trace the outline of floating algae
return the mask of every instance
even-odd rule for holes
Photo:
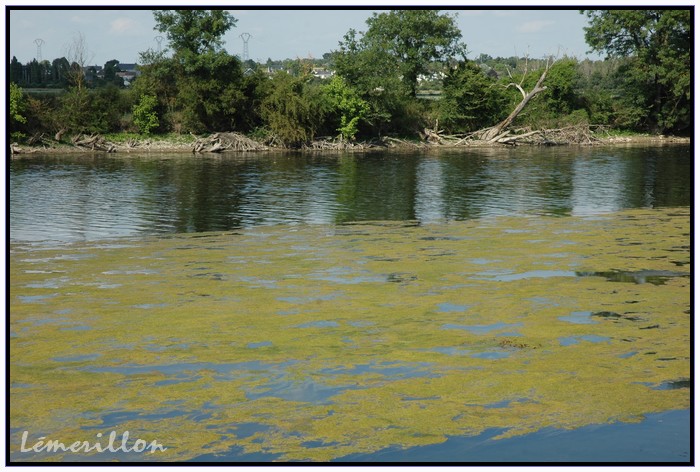
[[[592,218],[502,218],[424,226],[386,222],[320,227],[269,227],[236,233],[213,233],[122,241],[118,244],[82,244],[41,251],[41,259],[31,247],[13,247],[10,254],[10,447],[12,461],[72,459],[64,453],[31,454],[18,451],[24,430],[30,443],[41,436],[70,441],[94,440],[97,433],[129,431],[131,437],[157,441],[168,449],[152,454],[137,454],[136,460],[175,461],[229,454],[278,460],[326,460],[396,446],[407,448],[497,429],[502,439],[550,427],[569,428],[613,421],[639,421],[644,414],[689,407],[690,349],[690,279],[678,273],[679,262],[690,271],[688,209],[629,211]],[[135,460],[126,456],[93,454],[91,460]],[[562,253],[562,234],[569,243]]]

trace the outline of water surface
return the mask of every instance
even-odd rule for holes
[[[86,241],[123,236],[227,230],[277,224],[334,224],[353,221],[396,220],[426,223],[500,216],[526,215],[530,216],[600,214],[626,209],[689,205],[691,192],[690,151],[687,146],[657,147],[585,147],[469,149],[437,152],[342,154],[294,153],[238,154],[192,156],[184,154],[142,155],[108,155],[34,156],[10,161],[10,236],[13,241]]]
[[[9,334],[11,460],[283,461],[452,460],[461,462],[527,460],[687,461],[687,412],[690,405],[690,164],[688,147],[484,149],[444,153],[280,154],[208,156],[68,156],[12,160],[10,172]],[[33,442],[41,437],[80,442],[112,431],[162,443],[168,450],[156,455],[24,455],[16,450],[24,430]]]

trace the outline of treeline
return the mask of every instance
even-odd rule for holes
[[[691,112],[690,81],[690,10],[595,10],[582,12],[591,20],[585,36],[592,49],[608,53],[606,61],[593,61],[564,57],[546,61],[527,58],[494,58],[484,55],[470,61],[453,17],[435,10],[395,10],[368,18],[366,32],[349,31],[342,39],[337,50],[325,55],[323,62],[299,59],[270,74],[270,64],[243,63],[222,48],[222,37],[237,21],[224,10],[170,10],[154,12],[158,31],[167,35],[171,49],[158,53],[148,51],[140,54],[140,74],[127,89],[116,75],[118,61],[106,63],[104,77],[86,80],[85,64],[60,58],[42,71],[31,63],[29,69],[37,69],[38,82],[21,82],[16,59],[10,65],[10,125],[15,141],[44,133],[59,137],[82,133],[137,132],[141,134],[238,131],[263,141],[294,148],[325,135],[346,141],[371,139],[382,136],[417,137],[425,128],[452,134],[466,133],[492,126],[505,118],[522,99],[521,90],[529,90],[537,83],[545,64],[549,64],[544,91],[532,99],[511,126],[538,129],[580,124],[604,125],[616,129],[670,133],[689,133]],[[56,85],[65,89],[61,94],[25,93],[18,84]],[[335,73],[331,79],[314,78],[313,67],[324,63]],[[423,93],[426,88],[434,92],[428,97]]]
[[[123,88],[125,84],[123,78],[118,75],[121,71],[118,60],[109,60],[103,67],[91,66],[82,67],[76,63],[70,63],[66,57],[57,58],[52,61],[44,60],[40,62],[35,59],[26,64],[22,64],[13,56],[8,69],[10,81],[22,88],[58,88],[67,89],[71,84],[71,78],[73,73],[80,73],[84,75],[86,80],[93,88],[97,88],[112,85]]]

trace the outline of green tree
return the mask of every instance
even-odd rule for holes
[[[367,20],[368,29],[365,34],[352,29],[347,32],[332,56],[332,62],[337,74],[356,90],[361,98],[367,102],[369,108],[364,119],[365,129],[360,128],[359,133],[368,132],[379,134],[411,134],[422,130],[428,118],[430,105],[415,98],[419,77],[424,74],[447,69],[446,65],[453,62],[456,56],[465,55],[465,46],[460,42],[461,34],[455,24],[454,17],[432,10],[427,11],[411,10],[393,10],[387,13],[375,14]]]
[[[398,68],[398,62],[396,58],[377,45],[364,44],[355,30],[350,30],[344,37],[344,41],[340,43],[340,49],[334,52],[333,61],[336,70],[336,74],[345,79],[348,85],[354,88],[369,105],[369,111],[366,116],[365,120],[368,124],[371,132],[381,135],[401,128],[401,124],[396,122],[404,117],[406,109],[411,98],[405,84],[397,72]]]
[[[67,87],[70,67],[70,63],[68,61],[65,57],[61,57],[53,60],[51,69],[52,73],[51,80],[53,84],[62,87]]]
[[[157,113],[158,99],[152,95],[143,95],[137,104],[133,108],[133,120],[139,130],[142,134],[148,135],[159,126],[159,121]]]
[[[104,85],[112,84],[122,88],[124,84],[123,78],[118,76],[116,72],[120,72],[119,61],[115,59],[106,62],[103,69],[104,73]]]
[[[656,10],[636,9],[632,10],[581,10],[589,19],[589,27],[585,27],[585,37],[592,50],[607,53],[609,57],[628,57],[632,59],[627,72],[633,87],[627,91],[634,93],[644,92],[644,100],[639,105],[648,117],[646,126],[653,131],[678,130],[687,128],[690,124],[691,27],[690,22],[690,9],[672,9]]]
[[[455,17],[448,14],[440,14],[439,10],[393,10],[387,13],[375,13],[367,21],[368,29],[363,39],[366,45],[383,49],[398,60],[399,72],[411,95],[415,98],[418,76],[429,73],[429,65],[435,62],[447,63],[457,57],[466,55],[466,47],[461,41],[461,32],[455,22]]]
[[[242,95],[242,100],[238,105],[236,109],[234,118],[237,129],[243,132],[251,132],[263,127],[263,123],[261,103],[269,93],[271,80],[261,67],[250,73],[244,74],[240,88]]]
[[[237,20],[228,12],[224,10],[207,10],[190,9],[186,10],[176,10],[154,11],[154,18],[156,22],[155,30],[166,34],[171,47],[176,53],[194,55],[201,54],[208,51],[216,51],[222,49],[224,34],[236,24]]]
[[[10,63],[9,72],[9,77],[10,81],[16,84],[20,84],[23,80],[22,74],[23,68],[22,64],[19,62],[15,56],[13,56]]]
[[[296,77],[281,71],[275,74],[271,80],[271,88],[269,93],[262,103],[262,115],[269,130],[278,141],[289,147],[298,147],[307,142],[313,140],[317,132],[322,126],[326,112],[317,86],[315,89],[309,86],[305,77]]]
[[[334,76],[327,85],[324,85],[322,89],[327,98],[329,103],[330,111],[337,115],[335,122],[336,129],[340,134],[341,138],[345,140],[354,140],[357,133],[360,121],[364,119],[369,111],[369,104],[361,98],[355,89],[348,85],[342,77],[338,76]]]
[[[507,99],[502,88],[494,78],[488,77],[478,65],[470,61],[460,62],[454,69],[449,71],[443,82],[443,95],[440,101],[440,125],[453,132],[466,131],[471,131],[484,128],[493,124],[504,118],[504,111],[507,111]]]
[[[224,131],[235,128],[237,111],[243,98],[241,88],[243,75],[240,61],[223,50],[223,36],[238,21],[225,10],[168,10],[153,12],[156,23],[155,29],[166,34],[174,53],[170,59],[161,54],[143,53],[146,64],[138,81],[143,83],[138,87],[140,95],[151,94],[160,98],[162,107],[168,109],[173,128],[199,132],[210,130]]]
[[[181,113],[177,106],[178,87],[174,62],[171,58],[166,57],[165,51],[157,52],[149,50],[139,54],[139,65],[140,75],[133,83],[131,89],[134,96],[139,97],[146,95],[151,95],[158,98],[158,103],[156,111],[160,119],[159,131],[165,131],[169,130],[181,131]]]
[[[10,126],[11,138],[14,140],[21,140],[25,135],[19,131],[19,127],[28,121],[24,115],[25,105],[23,90],[15,83],[11,81],[10,86]]]

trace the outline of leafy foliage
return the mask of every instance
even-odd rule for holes
[[[222,49],[223,35],[237,22],[228,12],[221,10],[170,10],[154,12],[157,30],[166,34],[175,52],[170,59],[163,54],[148,52],[142,54],[142,61],[146,64],[137,83],[139,94],[154,95],[160,98],[160,108],[166,110],[172,128],[179,131],[203,132],[209,130],[227,131],[234,128],[238,105],[244,98],[240,89],[243,75],[240,61]]]
[[[375,13],[367,21],[368,29],[363,39],[365,44],[371,48],[381,48],[398,61],[398,71],[411,95],[415,97],[418,77],[429,72],[429,65],[434,62],[446,63],[458,56],[465,56],[466,46],[460,42],[461,33],[455,22],[455,17],[445,14],[440,14],[439,10],[393,10],[387,13]]]
[[[262,116],[268,128],[281,143],[290,147],[297,147],[314,138],[316,132],[322,124],[326,111],[323,105],[320,94],[306,84],[307,80],[303,77],[295,77],[284,72],[279,72],[272,77],[270,94],[262,101]]]
[[[10,133],[87,132],[137,131],[141,133],[235,131],[276,138],[286,146],[299,146],[318,135],[338,134],[345,140],[389,135],[411,138],[430,125],[454,132],[473,131],[497,124],[523,99],[516,87],[507,87],[515,70],[527,71],[521,86],[529,90],[537,81],[545,62],[516,57],[502,58],[481,54],[476,62],[465,61],[466,50],[454,17],[436,10],[387,10],[368,17],[366,32],[347,31],[336,50],[319,59],[267,60],[268,67],[287,71],[273,76],[253,61],[242,63],[223,49],[224,36],[238,21],[224,10],[164,10],[155,12],[156,29],[168,37],[170,50],[142,52],[139,61],[140,76],[124,89],[117,59],[106,62],[102,79],[92,70],[83,71],[89,55],[83,36],[76,37],[66,58],[22,64],[14,57],[7,63],[10,82],[23,88],[24,97],[13,87],[10,94]],[[531,100],[513,123],[517,126],[547,127],[586,122],[639,131],[681,132],[691,127],[690,61],[690,9],[669,10],[584,10],[591,22],[584,33],[593,50],[605,52],[610,56],[604,61],[561,59],[547,72],[546,89]],[[312,76],[313,68],[319,65],[336,72],[329,82]],[[56,88],[50,95],[45,88]]]
[[[453,132],[477,130],[491,125],[501,120],[506,109],[506,98],[502,88],[494,79],[487,76],[478,65],[473,62],[465,62],[458,63],[458,66],[450,71],[444,80],[443,97],[440,104],[440,121],[443,127]]]
[[[24,96],[21,88],[17,84],[10,82],[10,130],[12,139],[19,140],[25,135],[18,130],[18,126],[27,122],[24,112],[25,105],[24,100]]]
[[[369,106],[367,102],[360,97],[356,90],[348,85],[342,77],[334,76],[329,83],[329,84],[323,87],[323,91],[327,97],[331,110],[335,112],[339,117],[339,123],[336,129],[344,140],[353,140],[357,134],[359,122],[365,118],[369,111]]]
[[[156,110],[158,103],[157,98],[152,95],[143,95],[140,99],[138,104],[134,105],[133,110],[133,120],[139,129],[140,133],[148,135],[159,126],[159,120]]]
[[[172,48],[182,54],[195,55],[210,51],[220,50],[223,44],[223,35],[236,24],[237,20],[228,12],[224,10],[208,10],[189,9],[185,10],[154,10],[154,18],[156,22],[156,30],[166,34]]]
[[[585,29],[586,41],[594,51],[605,52],[611,57],[630,57],[631,61],[625,64],[629,87],[624,88],[633,96],[627,96],[627,102],[638,107],[634,114],[647,118],[645,125],[652,130],[681,130],[690,127],[690,10],[641,10],[585,10],[590,26]]]

